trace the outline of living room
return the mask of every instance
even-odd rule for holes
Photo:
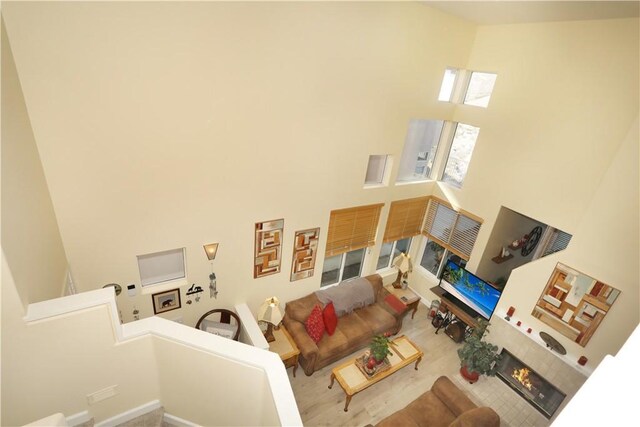
[[[602,19],[481,25],[423,3],[160,3],[3,3],[3,84],[2,245],[21,301],[20,307],[6,307],[3,278],[3,417],[11,417],[12,406],[4,407],[8,389],[20,394],[19,378],[5,379],[5,360],[20,361],[24,354],[10,330],[30,304],[60,297],[67,267],[80,294],[117,282],[123,289],[116,304],[125,325],[154,316],[153,291],[142,286],[136,256],[185,247],[186,281],[178,287],[183,296],[182,308],[156,315],[192,327],[206,310],[246,304],[254,315],[265,299],[276,295],[283,304],[319,290],[331,210],[383,203],[375,243],[367,249],[359,275],[375,273],[391,202],[433,195],[483,220],[466,267],[473,272],[480,261],[502,206],[572,234],[568,248],[512,271],[497,308],[498,315],[515,306],[515,317],[538,332],[547,326],[530,314],[559,261],[616,288],[622,292],[585,348],[559,334],[555,335],[573,358],[587,357],[586,369],[593,371],[607,354],[616,355],[640,319],[637,269],[621,266],[638,259],[638,17],[608,16]],[[480,131],[461,189],[435,180],[399,185],[395,181],[411,119],[452,121],[479,127]],[[495,85],[487,108],[437,101],[446,68],[496,73]],[[255,223],[284,218],[280,273],[254,278]],[[289,281],[295,231],[320,228],[314,275],[301,280]],[[5,101],[5,51],[9,44],[15,65],[13,84],[22,90],[23,115],[19,121],[8,120],[15,98]],[[388,184],[364,189],[369,155],[392,155]],[[416,266],[406,281],[425,302],[435,299],[430,290],[438,280]],[[25,168],[5,144],[13,138],[23,147],[31,144],[41,171]],[[193,283],[206,289],[201,300],[187,305],[186,292]],[[51,207],[33,201],[30,185],[37,180]],[[421,260],[423,236],[415,236],[409,250],[412,260]],[[201,246],[218,242],[216,258],[208,261]],[[210,273],[216,273],[217,298],[209,297]],[[386,285],[394,280],[395,268],[382,271]],[[136,284],[133,297],[124,287]]]

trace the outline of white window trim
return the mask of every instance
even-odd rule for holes
[[[187,264],[186,247],[179,248],[139,255],[136,257],[137,259],[138,270],[140,278],[140,286],[143,291],[142,294],[153,293],[174,288],[177,286],[182,286],[188,284],[187,271]],[[180,249],[182,252],[182,257],[184,276],[172,278],[165,280],[161,280],[156,282],[144,283],[144,280],[140,274],[140,258],[149,256],[150,255],[157,255],[169,252],[178,252]],[[152,289],[148,292],[144,292],[145,289]]]
[[[449,153],[450,152],[458,122],[450,121],[445,121],[438,144],[438,148],[434,160],[433,167],[431,173],[431,180],[439,181],[441,182],[445,169]]]
[[[342,282],[343,278],[344,270],[346,259],[346,255],[350,252],[355,252],[361,249],[354,249],[356,250],[345,252],[340,254],[341,258],[340,266],[338,270],[339,271],[338,278],[337,282],[325,285],[321,284],[320,288],[326,288],[337,285]],[[364,248],[365,250],[363,253],[362,259],[360,265],[360,270],[358,276],[353,277],[361,277],[364,270],[364,265],[367,258],[368,252],[368,248]]]
[[[393,269],[394,268],[390,265],[393,261],[393,256],[392,256],[396,247],[398,241],[400,240],[404,240],[405,239],[394,240],[391,250],[389,262],[387,266],[379,269],[376,269],[376,273],[378,273],[382,271],[389,270]],[[415,236],[411,237],[409,237],[410,240],[409,245],[405,253],[409,254],[413,245]],[[377,258],[376,260],[376,268],[377,266]],[[378,260],[380,256],[378,254]]]
[[[433,274],[433,273],[422,266],[421,263],[422,258],[426,249],[426,245],[429,240],[429,237],[423,235],[418,254],[419,255],[416,263],[414,263],[416,272],[417,271],[426,278],[436,282],[440,282],[438,276]],[[451,253],[445,247],[445,251],[443,255],[443,260],[440,264],[438,270],[438,275],[442,273],[445,258],[446,260]]]
[[[382,182],[369,183],[365,182],[363,189],[380,188],[389,186],[391,172],[393,165],[393,156],[390,154],[383,155],[386,156],[385,163],[383,171]]]

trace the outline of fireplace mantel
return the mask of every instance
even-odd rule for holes
[[[510,321],[505,320],[506,311],[502,310],[496,310],[491,320],[494,325],[498,322],[517,330],[525,337],[529,340],[544,348],[571,368],[575,370],[586,377],[589,377],[593,371],[592,367],[578,365],[577,361],[580,355],[572,354],[568,349],[566,355],[562,355],[548,348],[546,344],[542,339],[539,334],[540,331],[534,329],[531,333],[527,333],[527,329],[531,326],[525,324],[524,322],[519,326],[517,326],[517,322],[522,320],[512,316]],[[555,331],[551,331],[550,335],[553,336]]]

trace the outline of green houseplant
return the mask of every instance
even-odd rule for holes
[[[378,364],[383,362],[388,355],[392,354],[389,348],[389,340],[387,336],[379,335],[375,335],[370,344],[371,359],[368,361],[373,364],[372,359]]]
[[[482,340],[486,332],[488,333],[489,322],[483,319],[477,319],[478,325],[466,340],[464,345],[457,352],[460,359],[461,367],[460,371],[462,376],[466,378],[471,383],[476,382],[480,375],[494,376],[496,372],[496,366],[501,357],[497,352],[498,347],[490,343]]]

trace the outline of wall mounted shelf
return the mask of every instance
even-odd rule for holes
[[[492,258],[492,261],[498,264],[502,263],[514,257],[510,254],[504,257],[498,256]]]

